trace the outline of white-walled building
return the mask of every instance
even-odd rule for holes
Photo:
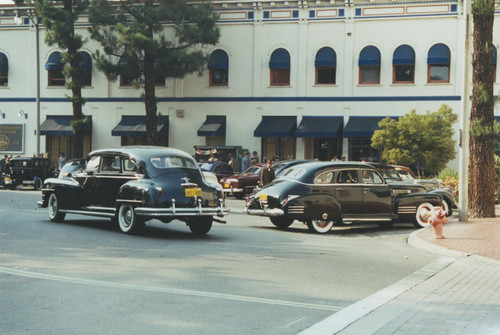
[[[464,83],[465,20],[462,2],[452,1],[316,1],[215,1],[214,5],[218,11],[221,36],[218,44],[210,48],[212,60],[202,76],[194,74],[181,79],[170,79],[156,89],[162,143],[194,154],[194,146],[240,146],[265,157],[330,159],[334,156],[346,156],[349,160],[376,159],[378,154],[371,149],[369,139],[381,118],[402,116],[414,108],[418,112],[437,111],[442,104],[450,105],[456,114],[461,114]],[[11,6],[0,6],[0,152],[31,156],[36,150],[36,70],[35,31],[27,17],[17,26]],[[83,108],[84,114],[91,117],[92,125],[88,132],[85,151],[112,146],[141,143],[145,137],[144,128],[138,127],[145,117],[144,105],[140,97],[143,90],[123,85],[126,81],[111,82],[93,66],[90,58],[86,64],[92,78],[82,95],[88,100]],[[71,105],[66,96],[71,94],[58,79],[57,48],[42,43],[46,31],[40,27],[40,134],[41,152],[50,152],[53,161],[60,150],[69,153]],[[20,126],[22,133],[15,129],[10,132],[23,139],[24,145],[7,147],[2,132]],[[100,47],[90,39],[83,49],[89,54]],[[78,32],[86,36],[86,18],[82,16]],[[494,34],[494,45],[500,45],[500,34]],[[458,155],[452,166],[458,168]],[[458,143],[458,123],[456,137]]]

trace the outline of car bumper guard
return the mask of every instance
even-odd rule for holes
[[[139,207],[134,208],[135,215],[151,217],[174,216],[217,216],[222,217],[229,214],[230,209],[223,206],[222,200],[219,200],[219,203],[217,207],[202,207],[201,203],[201,199],[198,200],[198,206],[191,208],[176,208],[174,199],[172,199],[172,206],[169,208],[161,208]]]
[[[273,208],[271,209],[266,206],[262,209],[251,209],[247,208],[243,209],[243,213],[250,215],[264,216],[273,217],[277,216],[281,216],[285,214],[283,210],[278,208]]]

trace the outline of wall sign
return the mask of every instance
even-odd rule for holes
[[[5,153],[24,153],[24,124],[0,124],[0,152]]]

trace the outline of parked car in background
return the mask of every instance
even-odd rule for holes
[[[143,226],[145,221],[156,218],[167,224],[175,219],[184,221],[194,234],[205,234],[211,229],[213,221],[224,222],[216,218],[229,214],[229,209],[224,207],[224,199],[221,189],[206,182],[195,160],[183,151],[171,148],[148,146],[128,146],[119,148],[104,149],[91,152],[83,169],[74,171],[62,178],[50,178],[45,181],[42,191],[42,200],[38,202],[39,207],[48,208],[50,221],[62,222],[67,214],[80,214],[101,217],[107,217],[118,223],[120,230],[125,233],[135,233]]]
[[[230,176],[234,174],[232,167],[227,163],[226,162],[218,161],[207,161],[202,163],[201,162],[200,169],[203,171],[214,173],[217,177],[218,180],[221,180],[222,178]]]
[[[15,157],[11,159],[10,166],[10,171],[5,171],[3,181],[6,188],[14,189],[19,185],[31,185],[37,190],[41,189],[45,179],[53,176],[53,170],[50,166],[49,160],[45,158],[33,157]]]
[[[262,163],[258,163],[260,164],[255,164],[249,167],[245,172],[227,177],[221,179],[220,182],[223,188],[223,192],[234,196],[238,199],[243,199],[247,195],[253,192],[254,188],[259,184],[261,175],[262,168],[268,164]]]
[[[387,182],[392,183],[404,183],[420,187],[422,192],[438,193],[443,197],[442,208],[449,217],[453,214],[453,209],[456,209],[457,207],[452,191],[450,189],[441,187],[441,184],[436,179],[415,179],[411,176],[414,176],[412,171],[408,167],[389,165],[374,163],[368,163],[372,166],[379,170],[379,171]]]
[[[442,188],[441,184],[439,180],[433,178],[431,179],[427,179],[417,178],[417,177],[414,173],[409,167],[398,165],[392,165],[400,177],[404,180],[410,181],[416,183],[421,184],[428,190],[432,190]]]
[[[403,183],[393,184],[386,182],[378,170],[368,164],[351,162],[313,162],[294,166],[288,169],[271,183],[265,186],[258,192],[247,199],[245,213],[251,215],[268,216],[273,224],[279,228],[286,228],[296,220],[305,223],[311,231],[319,233],[327,233],[335,224],[350,223],[376,223],[384,225],[390,225],[396,222],[411,222],[417,227],[425,227],[429,225],[426,214],[432,207],[442,205],[442,196],[434,193],[420,192],[420,187]]]

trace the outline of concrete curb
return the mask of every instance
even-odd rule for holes
[[[410,234],[407,241],[409,245],[415,248],[427,251],[433,253],[453,257],[467,257],[471,255],[471,254],[443,247],[430,242],[423,240],[417,235],[422,231],[431,228],[422,228]]]

